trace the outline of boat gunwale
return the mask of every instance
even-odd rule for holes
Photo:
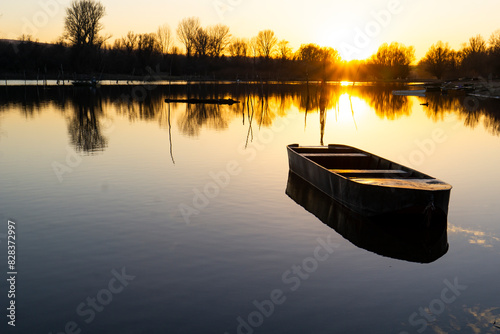
[[[367,157],[374,157],[398,166],[402,167],[404,171],[412,172],[422,177],[422,180],[434,180],[440,182],[444,188],[442,189],[427,189],[407,187],[397,187],[400,189],[404,189],[414,191],[434,192],[449,191],[453,188],[450,184],[441,180],[419,171],[369,152],[348,145],[340,144],[330,144],[327,146],[301,146],[298,144],[289,144],[286,148],[302,158],[307,160],[324,170],[325,172],[333,174],[338,177],[355,184],[365,187],[394,188],[389,185],[374,184],[358,182],[355,179],[347,177],[341,174],[337,173],[315,161],[309,158],[300,152],[295,151],[294,148],[309,149],[324,149],[328,150],[331,148],[340,147],[354,150],[358,152],[348,152],[351,153],[361,153],[366,154]],[[406,180],[403,178],[392,178],[398,180]],[[375,178],[364,178],[367,179],[377,179]],[[311,183],[308,179],[307,182]]]

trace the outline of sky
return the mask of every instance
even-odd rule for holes
[[[440,40],[450,43],[451,48],[458,49],[473,36],[480,34],[487,40],[493,32],[500,29],[500,0],[454,0],[352,0],[348,1],[328,0],[140,0],[101,0],[107,13],[103,20],[104,28],[103,33],[111,35],[110,41],[123,36],[129,31],[140,33],[155,32],[160,25],[168,24],[174,32],[180,20],[192,16],[199,17],[203,26],[221,23],[230,27],[230,32],[234,37],[251,38],[261,30],[272,29],[279,40],[284,39],[290,42],[290,46],[295,50],[302,44],[313,43],[338,49],[343,59],[364,59],[375,53],[381,44],[395,42],[415,47],[417,59],[423,57],[431,45]],[[23,34],[30,35],[42,42],[53,42],[63,34],[65,10],[72,0],[19,0],[15,1],[2,1],[0,8],[0,38],[16,39]]]

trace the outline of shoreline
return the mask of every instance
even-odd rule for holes
[[[173,84],[188,83],[211,83],[260,84],[264,83],[269,84],[317,84],[322,82],[322,80],[314,79],[300,79],[302,78],[281,80],[279,78],[261,79],[257,79],[253,80],[249,79],[221,78],[212,78],[196,76],[172,76],[164,75],[144,76],[120,75],[94,75],[96,76],[88,75],[84,76],[80,75],[76,76],[65,76],[63,84],[63,78],[55,75],[39,76],[6,75],[0,76],[0,86],[13,82],[30,83],[26,85],[33,85],[33,83],[43,86],[45,82],[51,82],[51,85],[71,85],[73,81],[89,81],[95,77],[99,83],[108,82],[107,84],[118,83],[122,82],[152,84],[152,83],[169,82]],[[339,84],[343,82],[347,82],[351,84],[368,84],[372,85],[403,84],[436,84],[443,83],[446,81],[433,79],[406,79],[402,80],[361,80],[357,81],[345,80],[329,80],[325,82],[328,84]]]

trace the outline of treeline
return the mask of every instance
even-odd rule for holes
[[[239,39],[216,51],[196,48],[189,56],[175,47],[170,48],[168,52],[164,51],[154,34],[136,34],[130,31],[126,36],[115,41],[114,45],[98,48],[87,46],[71,46],[64,43],[51,44],[39,43],[28,38],[18,41],[0,41],[0,76],[22,77],[25,75],[29,78],[44,75],[54,78],[71,77],[74,73],[99,76],[101,73],[117,77],[121,75],[145,77],[156,79],[171,77],[193,77],[203,79],[253,80],[334,80],[354,76],[356,72],[352,65],[342,61],[335,49],[311,44],[303,45],[295,54],[283,43],[282,55],[278,56],[274,48],[269,49],[267,56],[247,54],[249,47],[244,40]],[[220,52],[217,56],[212,53]]]
[[[464,44],[460,50],[455,50],[451,49],[448,43],[444,43],[440,41],[430,47],[425,57],[418,64],[425,69],[432,75],[439,79],[460,76],[469,76],[473,77],[482,76],[493,76],[498,77],[500,74],[500,30],[496,30],[491,36],[488,42],[480,35],[475,36],[470,38],[468,43]]]
[[[138,34],[131,31],[114,41],[112,45],[107,43],[110,37],[101,35],[102,26],[101,21],[106,11],[102,4],[93,0],[79,0],[72,3],[67,9],[63,36],[54,44],[39,43],[28,36],[23,36],[17,41],[0,41],[0,75],[19,77],[23,75],[29,77],[44,75],[61,78],[74,74],[98,75],[107,74],[115,77],[119,75],[140,76],[155,79],[170,77],[193,77],[202,79],[255,80],[350,80],[356,81],[414,79],[417,71],[420,77],[443,79],[467,76],[500,76],[500,30],[494,33],[487,42],[481,35],[473,37],[457,51],[451,49],[447,43],[439,42],[433,45],[415,69],[415,51],[413,47],[397,43],[383,44],[373,56],[366,60],[349,62],[342,60],[337,50],[331,47],[322,47],[315,44],[303,44],[295,52],[287,40],[278,38],[272,30],[262,30],[250,40],[231,36],[229,27],[221,24],[205,27],[200,24],[199,18],[193,17],[182,19],[174,33],[168,25],[160,26],[156,32]],[[175,45],[175,41],[179,42],[182,48]]]

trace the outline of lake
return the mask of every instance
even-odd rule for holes
[[[499,288],[500,217],[500,103],[460,95],[433,93],[423,97],[392,96],[394,86],[356,85],[341,83],[327,85],[217,83],[104,85],[98,89],[47,86],[0,86],[0,229],[2,281],[1,286],[2,327],[17,333],[359,333],[499,333],[500,319]],[[408,243],[379,237],[378,227],[351,221],[348,213],[332,204],[333,217],[320,220],[326,201],[306,184],[297,184],[289,173],[286,145],[294,143],[305,145],[347,144],[411,167],[452,184],[448,221],[439,240],[442,252],[425,262],[424,249],[413,248],[409,257],[399,256]],[[12,284],[7,265],[8,222],[15,222],[15,296],[7,297]],[[163,102],[167,98],[232,98],[241,102],[233,105],[201,105]],[[15,300],[15,329],[9,324],[8,309]],[[404,237],[420,239],[408,231]],[[303,196],[313,205],[304,205]],[[351,230],[347,235],[339,226]]]

